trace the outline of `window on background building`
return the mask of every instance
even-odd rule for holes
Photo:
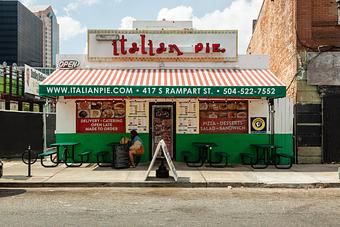
[[[22,105],[22,110],[25,111],[29,111],[30,104],[26,102],[23,102]]]
[[[338,12],[338,24],[340,24],[340,0],[336,0]]]
[[[227,102],[219,101],[200,102],[199,107],[199,116],[200,134],[214,134],[219,133],[223,134],[228,133],[248,133],[248,101],[237,101],[239,100],[231,101],[228,100]]]
[[[55,113],[56,111],[56,105],[55,101],[50,101],[48,102],[47,111],[49,113]]]
[[[17,111],[18,111],[18,103],[13,101],[11,101],[10,104],[10,110]]]
[[[33,104],[33,112],[40,112],[39,104]]]
[[[5,110],[5,100],[0,100],[0,110]]]

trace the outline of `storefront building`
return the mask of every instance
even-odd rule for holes
[[[296,158],[296,163],[303,164],[314,164],[340,162],[340,145],[338,125],[340,124],[340,81],[339,76],[340,48],[340,28],[339,24],[340,18],[340,1],[315,0],[309,1],[303,1],[293,0],[286,4],[276,1],[265,0],[259,13],[254,31],[247,50],[248,54],[264,54],[270,56],[270,68],[280,80],[287,84],[287,96],[293,100],[295,112],[294,123],[295,133],[294,137]]]
[[[63,55],[58,58],[58,70],[41,83],[39,89],[40,95],[58,97],[57,107],[56,138],[57,142],[66,142],[75,141],[80,143],[75,152],[90,148],[94,153],[111,149],[106,145],[111,142],[118,142],[122,136],[128,136],[130,131],[134,129],[138,131],[144,143],[145,151],[142,161],[149,161],[159,141],[163,138],[174,161],[183,161],[183,150],[194,151],[193,142],[207,141],[217,143],[216,150],[229,152],[231,163],[240,163],[240,153],[250,151],[250,144],[259,143],[273,143],[283,146],[282,152],[292,154],[292,113],[289,103],[285,101],[286,87],[268,69],[268,58],[264,56],[237,56],[237,31],[205,30],[194,30],[185,23],[168,21],[152,22],[138,22],[134,30],[88,30],[88,55]],[[90,159],[95,163],[95,154]],[[172,29],[167,29],[170,24]]]

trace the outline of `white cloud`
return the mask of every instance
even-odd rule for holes
[[[162,19],[169,20],[192,20],[193,16],[193,11],[192,7],[188,6],[180,6],[170,9],[166,8],[162,8],[159,12],[157,18],[157,20],[164,20]]]
[[[207,14],[200,18],[196,17],[193,18],[193,23],[195,28],[200,29],[237,29],[239,32],[239,53],[245,53],[252,34],[252,21],[257,18],[260,9],[262,4],[263,0],[253,0],[249,1],[245,0],[234,0],[230,6],[221,11],[215,11]]]
[[[82,26],[79,21],[76,20],[68,16],[61,16],[57,18],[59,24],[60,32],[60,39],[65,41],[66,40],[70,39],[78,35],[86,32],[87,28]]]
[[[193,20],[194,28],[199,29],[237,29],[239,32],[239,53],[244,54],[252,34],[252,20],[257,18],[260,9],[262,4],[263,0],[234,0],[230,5],[222,10],[218,10],[208,13],[201,17],[198,17],[194,15],[192,7],[188,6],[180,6],[170,9],[166,8],[162,8],[158,13],[157,20],[163,20],[161,19],[172,20]]]
[[[35,5],[36,5],[36,0],[22,0],[21,3],[27,7],[29,7]]]
[[[100,2],[100,0],[75,0],[75,1],[70,3],[66,5],[67,6],[63,8],[67,15],[70,15],[70,11],[71,12],[76,10],[82,5],[90,6],[96,4]]]
[[[120,26],[119,30],[120,29],[132,29],[133,25],[132,27],[132,22],[135,20],[137,20],[133,17],[128,16],[123,18],[122,18]]]

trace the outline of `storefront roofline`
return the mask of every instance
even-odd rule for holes
[[[105,61],[92,62],[88,61],[86,55],[74,55],[57,55],[57,62],[60,62],[64,60],[77,60],[80,64],[78,69],[213,69],[217,68],[230,69],[269,69],[269,57],[266,55],[239,55],[237,61],[229,62],[142,62],[138,61],[118,62],[103,62]]]

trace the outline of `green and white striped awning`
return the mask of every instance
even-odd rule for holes
[[[120,97],[129,96],[140,97],[138,96],[161,97],[266,97],[284,97],[286,93],[285,85],[269,70],[257,69],[242,70],[222,69],[78,69],[74,70],[57,70],[39,85],[39,91],[40,95],[44,96],[107,96],[111,97],[120,96]]]

